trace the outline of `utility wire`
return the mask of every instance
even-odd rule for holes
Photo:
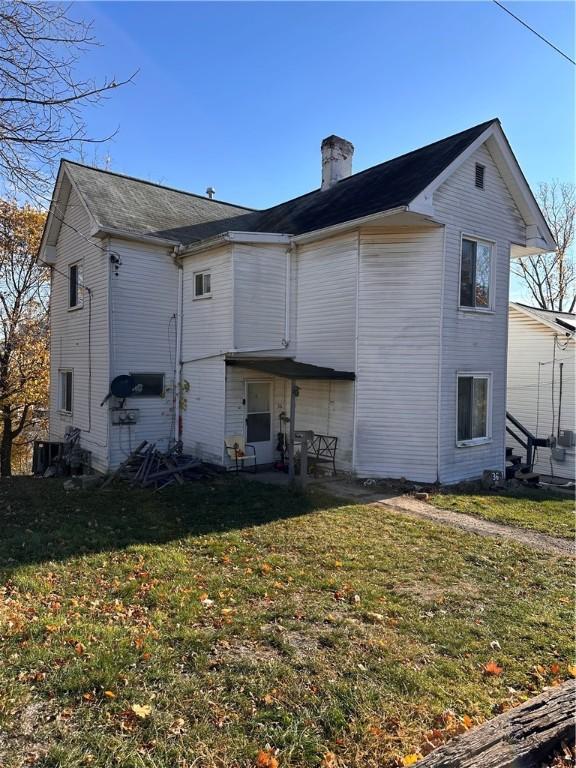
[[[576,62],[550,41],[517,16],[497,0],[492,0],[495,4],[517,21],[548,45],[571,63],[576,65]]]

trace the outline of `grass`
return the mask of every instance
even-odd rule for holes
[[[437,507],[457,512],[471,514],[492,521],[520,527],[537,531],[558,537],[573,539],[575,534],[575,508],[574,499],[546,489],[530,489],[526,488],[482,494],[471,492],[443,492],[430,497],[429,502]]]
[[[61,482],[20,478],[0,481],[0,646],[0,766],[34,765],[49,768],[200,768],[264,766],[382,768],[400,765],[437,743],[567,677],[571,671],[572,563],[507,542],[492,540],[387,512],[382,508],[349,505],[320,495],[299,496],[282,489],[229,480],[214,485],[192,484],[155,494],[118,487],[102,492],[63,491]]]

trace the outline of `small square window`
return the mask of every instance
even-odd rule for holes
[[[80,262],[69,266],[69,270],[68,274],[69,280],[69,309],[77,308],[82,306],[82,270]]]
[[[492,266],[492,243],[463,238],[461,249],[460,287],[460,306],[481,309],[490,309],[491,298],[490,293]]]
[[[475,168],[475,186],[480,189],[484,189],[485,167],[486,166],[476,163]]]
[[[206,298],[211,296],[211,273],[207,271],[199,272],[194,274],[194,298]]]
[[[485,441],[490,438],[489,421],[489,404],[491,375],[487,374],[458,374],[457,439],[458,445],[465,445]]]
[[[134,381],[134,387],[130,396],[133,397],[163,397],[165,388],[164,383],[164,373],[131,373],[130,375]]]
[[[70,370],[60,371],[60,410],[71,415],[73,406],[73,372]]]

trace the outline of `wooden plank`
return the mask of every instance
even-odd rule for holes
[[[447,744],[435,750],[417,764],[418,768],[540,768],[543,762],[563,740],[573,744],[576,721],[575,714],[576,680],[570,680],[559,686],[551,688],[540,695],[469,731]]]

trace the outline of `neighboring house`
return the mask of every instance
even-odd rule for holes
[[[144,438],[164,448],[180,437],[186,451],[215,464],[226,464],[225,437],[243,435],[256,446],[259,464],[277,459],[276,436],[290,407],[291,381],[299,384],[295,427],[338,437],[337,467],[366,477],[405,477],[424,482],[452,482],[479,476],[485,468],[504,469],[509,259],[554,249],[554,241],[497,120],[493,120],[353,175],[351,143],[332,135],[322,143],[322,186],[318,190],[263,211],[255,211],[67,161],[61,164],[41,248],[41,258],[52,267],[52,353],[50,437],[59,441],[71,425],[81,430],[81,445],[92,452],[95,469],[114,467]],[[125,401],[137,421],[119,424],[118,399],[105,400],[111,380],[119,374],[135,374],[139,393]]]
[[[533,469],[539,474],[571,479],[575,478],[576,430],[575,397],[575,346],[576,314],[550,311],[527,306],[519,303],[511,303],[509,314],[507,410],[538,438],[552,438],[552,448],[538,448]],[[514,453],[522,453],[522,449],[509,434],[506,445],[514,448]]]

